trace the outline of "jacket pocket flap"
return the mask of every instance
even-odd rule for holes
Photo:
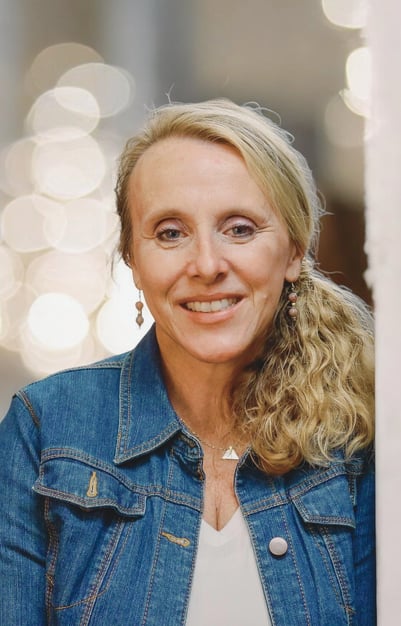
[[[111,508],[126,516],[142,516],[145,511],[146,499],[145,495],[136,492],[121,478],[104,469],[100,469],[96,466],[80,460],[69,458],[52,458],[41,463],[39,477],[32,488],[39,494],[76,505],[85,509]]]
[[[340,475],[325,481],[313,487],[302,493],[293,494],[291,498],[300,515],[305,523],[313,524],[347,526],[355,529],[355,517],[349,488],[348,481],[345,475]]]

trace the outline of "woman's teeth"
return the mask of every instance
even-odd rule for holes
[[[208,313],[213,312],[221,311],[232,306],[238,302],[238,298],[223,298],[225,299],[210,301],[199,301],[189,302],[185,304],[185,307],[191,311]]]

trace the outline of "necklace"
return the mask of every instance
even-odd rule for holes
[[[225,452],[221,457],[222,460],[238,460],[239,458],[237,453],[232,444],[227,447],[220,447],[210,443],[202,438],[194,431],[187,426],[192,434],[198,438],[201,443],[207,446],[212,449]],[[231,429],[227,434],[231,434],[230,433],[232,429]]]

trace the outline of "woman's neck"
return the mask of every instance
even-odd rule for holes
[[[176,353],[163,354],[161,350],[163,372],[170,401],[178,415],[188,426],[192,430],[204,437],[211,433],[215,438],[225,434],[233,427],[233,419],[230,409],[230,395],[232,384],[237,372],[232,365],[224,363],[215,364],[198,361],[190,356],[185,357]]]

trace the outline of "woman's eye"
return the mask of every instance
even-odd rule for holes
[[[165,228],[161,230],[156,234],[157,239],[163,242],[175,242],[179,240],[182,236],[182,234],[181,230],[174,228]]]
[[[235,224],[228,229],[228,233],[235,238],[242,239],[250,238],[255,234],[256,228],[253,224],[245,223]]]

